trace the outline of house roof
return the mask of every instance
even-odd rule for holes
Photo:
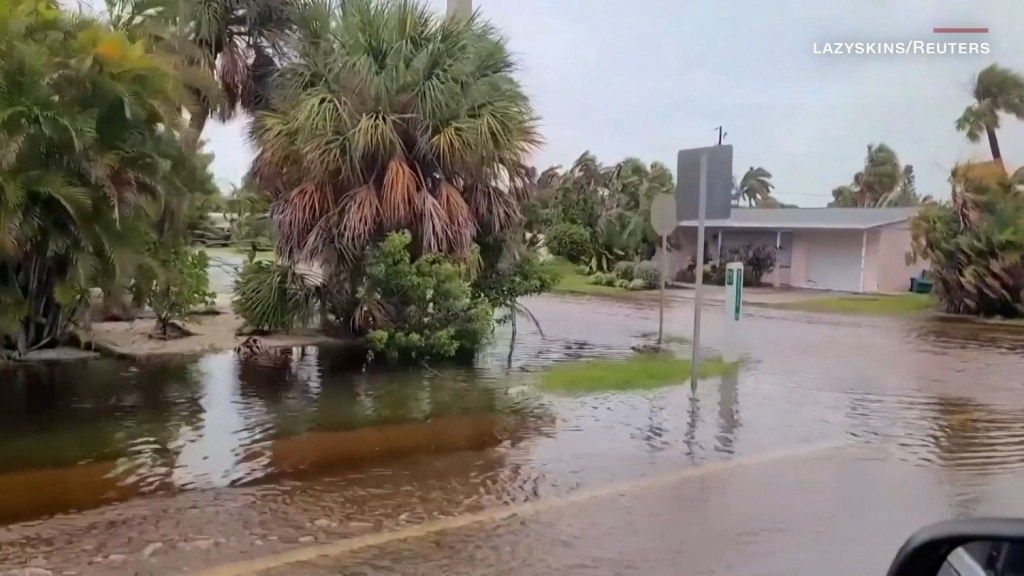
[[[705,227],[757,229],[851,229],[862,230],[904,221],[916,214],[921,208],[907,208],[733,208],[730,217],[725,219],[706,219]],[[682,220],[679,226],[688,227],[698,226],[698,220]]]

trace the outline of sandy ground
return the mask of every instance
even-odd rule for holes
[[[232,349],[246,338],[235,334],[242,325],[242,320],[231,311],[226,299],[221,295],[215,308],[220,314],[193,316],[184,326],[195,334],[178,339],[166,340],[151,337],[157,327],[153,317],[146,317],[131,321],[113,322],[94,322],[89,330],[84,335],[97,349],[106,354],[132,358],[202,354]],[[340,341],[311,329],[304,329],[285,334],[278,334],[260,337],[266,344],[272,346],[306,346]]]

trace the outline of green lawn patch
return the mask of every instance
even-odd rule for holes
[[[575,265],[560,258],[553,258],[547,265],[556,271],[561,278],[551,292],[564,293],[608,295],[625,295],[633,293],[626,289],[613,286],[605,286],[590,284],[587,276],[578,272]]]
[[[908,294],[899,295],[857,296],[811,299],[795,302],[782,303],[775,306],[779,308],[805,311],[876,315],[904,315],[922,313],[934,309],[935,304],[931,295],[923,294]]]
[[[541,374],[540,387],[546,391],[574,393],[592,393],[610,391],[645,390],[689,382],[692,364],[689,360],[681,359],[666,353],[656,354],[641,354],[621,359],[601,359],[556,363]],[[718,377],[735,373],[738,369],[738,364],[729,364],[717,358],[702,361],[699,368],[699,378]]]

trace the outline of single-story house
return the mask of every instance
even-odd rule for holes
[[[776,268],[763,281],[774,285],[864,293],[904,292],[908,290],[910,279],[929,266],[926,262],[906,263],[906,256],[911,248],[909,219],[918,212],[919,208],[732,208],[727,218],[705,220],[705,262],[720,262],[732,249],[742,246],[775,246],[778,251]],[[687,267],[696,254],[697,220],[683,220],[673,235],[673,244],[681,249],[674,250],[673,268],[677,271]]]

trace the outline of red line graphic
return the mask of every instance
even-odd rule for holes
[[[977,33],[981,34],[989,32],[989,28],[985,27],[937,27],[933,29],[933,33]]]

